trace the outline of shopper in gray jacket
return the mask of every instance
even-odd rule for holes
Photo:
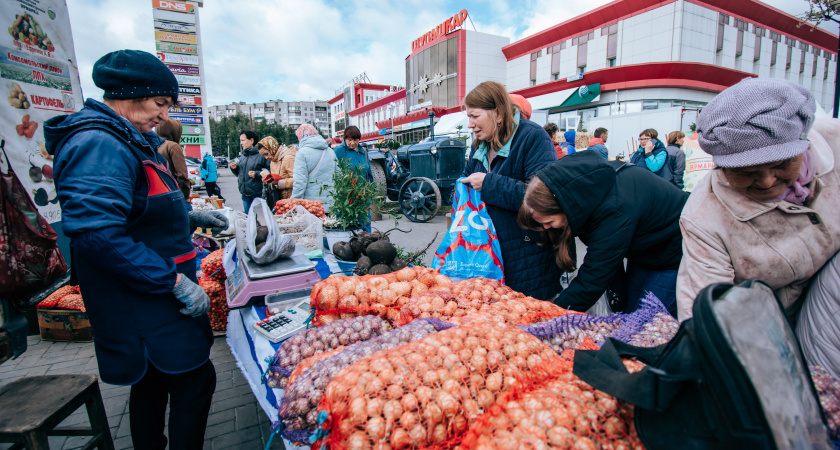
[[[685,134],[681,131],[673,131],[668,136],[668,144],[666,151],[668,155],[662,177],[680,189],[684,189],[685,153],[681,148],[684,144]]]
[[[296,156],[293,175],[294,182],[291,198],[322,201],[326,212],[330,211],[331,201],[328,195],[334,184],[332,177],[336,170],[336,153],[327,145],[325,140],[311,124],[303,124],[295,131],[299,141],[299,145]]]

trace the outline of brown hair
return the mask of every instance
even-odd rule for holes
[[[654,129],[650,128],[642,131],[639,135],[640,137],[645,135],[649,136],[653,139],[657,139],[658,141],[658,132]]]
[[[345,128],[343,135],[343,139],[360,140],[361,138],[361,133],[358,127],[352,125]]]
[[[570,250],[575,242],[568,225],[562,229],[546,228],[532,217],[534,212],[544,216],[565,214],[557,199],[546,184],[535,175],[528,184],[517,218],[519,226],[524,229],[528,229],[541,232],[545,245],[551,245],[555,252],[557,265],[569,273],[576,269],[576,261],[570,256]]]
[[[678,139],[683,138],[685,137],[685,133],[681,131],[672,131],[668,136],[668,145],[674,145]]]
[[[494,129],[492,138],[487,144],[492,150],[500,150],[508,140],[511,139],[515,132],[514,115],[514,104],[504,86],[497,82],[493,81],[484,81],[477,86],[464,98],[464,106],[471,108],[475,108],[487,110],[495,118],[501,118],[501,123]]]

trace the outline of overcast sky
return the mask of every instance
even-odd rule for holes
[[[335,89],[364,71],[374,83],[404,85],[405,58],[410,52],[412,41],[462,9],[468,10],[477,31],[510,37],[512,42],[543,30],[608,2],[604,0],[575,1],[539,0],[504,1],[498,0],[443,1],[413,0],[393,2],[377,0],[330,1],[326,0],[289,1],[285,0],[206,0],[200,14],[202,34],[201,39],[207,88],[205,105],[218,105],[236,101],[255,102],[276,99],[289,101],[333,98]],[[155,51],[151,2],[147,0],[67,0],[84,97],[101,98],[102,91],[94,86],[90,78],[93,62],[106,53],[121,48]],[[769,4],[792,15],[801,15],[807,6],[806,0],[765,0]],[[838,33],[836,23],[826,29]]]

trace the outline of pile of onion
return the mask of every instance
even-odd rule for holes
[[[407,303],[410,298],[418,296],[429,290],[447,286],[452,283],[451,279],[433,270],[417,266],[404,268],[396,272],[384,275],[350,276],[333,275],[315,285],[311,294],[310,306],[316,310],[316,316],[313,322],[316,326],[322,326],[339,319],[368,314],[375,314],[396,321],[399,315],[399,309]]]
[[[345,369],[329,383],[318,409],[329,414],[322,428],[330,430],[325,443],[331,448],[348,448],[361,449],[388,448],[397,449],[455,445],[467,429],[468,424],[497,402],[505,400],[514,391],[532,386],[538,381],[558,377],[564,366],[566,371],[570,365],[537,339],[512,326],[495,323],[478,323],[444,330],[412,343],[390,350],[377,352]]]

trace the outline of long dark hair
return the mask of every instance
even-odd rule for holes
[[[576,267],[576,262],[570,255],[571,246],[574,245],[574,239],[568,225],[562,229],[546,228],[532,217],[534,212],[544,216],[550,216],[565,213],[554,195],[545,183],[535,175],[528,184],[523,201],[518,213],[518,223],[521,228],[540,231],[546,245],[550,245],[556,253],[556,264],[568,272],[574,271]]]

